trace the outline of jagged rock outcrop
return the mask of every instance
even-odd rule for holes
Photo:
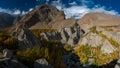
[[[73,46],[78,43],[78,42],[80,39],[80,35],[84,33],[80,28],[78,24],[76,23],[73,27],[67,28],[63,28],[58,31],[50,33],[46,32],[48,33],[42,33],[40,34],[40,38],[43,39],[50,41],[59,41],[64,44],[68,44],[72,46]]]
[[[23,50],[24,49],[29,48],[33,48],[35,46],[40,46],[40,42],[38,40],[29,29],[19,29],[13,33],[14,38],[18,39],[19,42],[18,43],[19,48]]]
[[[39,59],[34,62],[34,68],[53,68],[53,66],[48,63],[46,59],[42,58],[44,59]]]
[[[119,16],[115,16],[108,14],[103,13],[93,12],[94,13],[89,13],[85,15],[79,20],[81,29],[87,30],[88,29],[94,26],[108,26],[115,30],[120,31],[120,17]]]
[[[97,47],[102,45],[101,50],[103,53],[111,53],[117,49],[120,49],[118,48],[120,45],[120,32],[112,31],[108,31],[101,27],[95,27],[91,28],[88,32],[83,35],[83,39],[82,37],[78,44],[81,45],[86,45],[86,44],[92,47]]]

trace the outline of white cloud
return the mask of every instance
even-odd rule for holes
[[[66,16],[66,18],[70,18],[75,17],[77,19],[82,17],[82,16],[90,11],[90,9],[85,6],[78,6],[80,7],[76,6],[71,6],[73,7],[65,8],[61,9],[63,10]]]
[[[92,8],[88,8],[89,4],[88,6],[88,3],[94,3],[90,0],[77,0],[79,1],[83,4],[81,5],[77,5],[77,3],[75,1],[71,3],[68,4],[72,6],[70,7],[65,7],[65,5],[60,2],[62,1],[58,0],[57,1],[53,1],[52,4],[53,5],[57,7],[58,9],[64,11],[64,12],[66,16],[66,18],[74,18],[78,19],[82,17],[87,13],[92,12],[102,12],[114,15],[119,15],[118,12],[117,12],[114,10],[105,10],[107,9],[103,6],[101,7],[100,5],[96,5]],[[17,9],[12,9],[14,10],[0,8],[0,12],[5,12],[11,14],[19,14],[23,15],[27,13],[28,13],[28,12],[33,10],[33,8],[31,8],[27,11],[21,11]],[[46,0],[48,1],[50,0]]]
[[[13,12],[8,9],[4,9],[0,7],[0,12],[3,12],[11,14]]]
[[[60,10],[63,10],[61,9],[65,6],[59,1],[61,0],[56,0],[58,1],[52,1],[52,5],[53,5]]]
[[[22,14],[21,13],[21,11],[20,10],[16,10],[12,13],[16,15]]]
[[[24,15],[28,12],[23,11],[22,10],[21,15]]]
[[[32,11],[33,9],[34,8],[30,8],[29,11]]]
[[[107,10],[103,7],[96,7],[98,8],[94,7],[96,8],[91,8],[91,9],[86,6],[71,6],[73,7],[65,8],[65,6],[62,10],[65,12],[66,18],[73,18],[73,17],[77,19],[81,18],[82,17],[87,13],[92,12],[100,12],[109,14],[114,15],[119,15],[117,14],[119,13],[114,10]]]
[[[13,14],[18,15],[16,14],[21,14],[21,11],[17,9],[9,10],[11,9],[4,9],[0,7],[0,12],[9,13],[9,14]]]
[[[0,12],[2,12],[15,15],[20,15],[18,14],[23,15],[27,13],[28,13],[28,12],[33,10],[33,8],[30,8],[29,11],[21,11],[18,9],[11,9],[13,10],[8,9],[4,9],[0,7]]]
[[[74,1],[75,2],[71,3],[68,4],[72,6],[70,7],[65,7],[64,4],[60,3],[60,1],[54,1],[52,5],[56,6],[58,9],[64,11],[64,12],[66,16],[66,18],[74,18],[78,19],[82,17],[87,13],[92,12],[100,12],[114,15],[119,15],[117,14],[119,13],[114,10],[106,10],[106,9],[103,5],[102,7],[98,5],[96,5],[92,8],[88,8],[87,6],[89,6],[88,3],[94,3],[90,0],[78,0],[81,1],[82,5],[80,6],[81,5],[76,5],[78,4]]]
[[[71,5],[76,5],[78,4],[74,1],[74,2],[68,4]]]

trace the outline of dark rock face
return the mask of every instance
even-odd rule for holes
[[[63,62],[66,64],[66,68],[82,68],[81,64],[80,66],[80,61],[77,59],[79,59],[76,55],[72,56],[72,53],[68,53],[68,54],[64,56]]]
[[[15,60],[3,59],[5,60],[0,60],[0,68],[29,68],[25,66],[16,60]]]
[[[54,68],[45,60],[47,59],[42,58],[44,59],[39,59],[35,61],[34,66],[34,68]]]
[[[20,49],[23,49],[21,50],[28,48],[33,48],[35,46],[40,46],[40,43],[30,30],[26,29],[18,29],[17,31],[13,33],[13,36],[18,39],[19,43],[18,44]]]
[[[2,12],[0,12],[0,28],[3,28],[8,27],[12,25],[13,25],[13,24],[15,17],[9,14]]]

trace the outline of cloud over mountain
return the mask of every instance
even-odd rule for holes
[[[56,1],[56,4],[54,1],[53,5],[54,5],[59,9],[64,11],[66,16],[66,18],[77,18],[77,19],[82,17],[83,16],[87,13],[92,12],[100,12],[107,13],[113,15],[118,15],[118,12],[114,10],[107,10],[105,6],[103,6],[95,5],[94,7],[90,8],[89,9],[90,4],[94,3],[91,1],[85,0],[81,0],[81,5],[79,5],[75,2],[77,1],[75,1],[71,3],[68,4],[72,6],[68,7],[64,6],[65,5],[60,2],[61,1]]]
[[[56,6],[58,9],[64,11],[64,12],[66,16],[66,18],[76,18],[76,19],[80,18],[86,14],[86,13],[93,12],[99,12],[108,13],[114,15],[118,15],[120,14],[116,11],[112,9],[106,9],[106,6],[99,6],[98,4],[94,5],[93,4],[95,3],[91,0],[70,0],[66,1],[62,0],[46,0],[40,1],[42,0],[36,0],[35,3],[32,4],[35,4],[34,8],[36,5],[37,7],[39,3],[40,5],[43,4],[48,4]],[[32,8],[30,8],[27,10],[13,9],[8,9],[0,8],[0,12],[6,12],[10,14],[19,14],[23,15],[32,10],[33,7],[30,7]],[[93,6],[94,7],[90,7],[92,4]]]

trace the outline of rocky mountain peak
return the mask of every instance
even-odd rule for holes
[[[51,22],[63,20],[65,19],[64,13],[63,12],[58,10],[58,9],[53,6],[48,5],[50,6],[46,5],[41,5],[43,6],[39,6],[37,7],[33,10],[27,14],[23,16],[23,18],[19,21],[18,25],[24,27],[29,28],[34,26],[34,27],[38,28],[39,27],[35,25],[37,24],[38,26],[38,23],[40,27],[40,23],[42,25],[43,24],[44,25],[45,24],[49,24]]]

